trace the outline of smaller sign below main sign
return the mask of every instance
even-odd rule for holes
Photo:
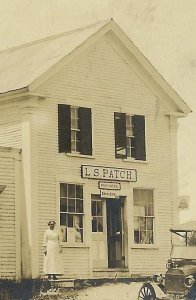
[[[115,190],[100,190],[100,194],[101,198],[119,198],[119,192],[118,192]]]
[[[98,184],[99,189],[110,190],[119,190],[121,189],[121,185],[120,183],[112,182],[104,182],[100,181]]]

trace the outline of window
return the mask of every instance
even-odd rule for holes
[[[154,205],[153,194],[153,190],[143,189],[134,189],[133,192],[134,214],[134,243],[139,244],[153,244],[154,242]]]
[[[103,232],[103,201],[98,197],[100,196],[92,195],[91,203],[92,221],[92,232]]]
[[[60,183],[60,224],[64,242],[83,242],[83,186],[74,184]]]
[[[123,113],[119,113],[115,112],[114,115],[115,138],[115,158],[125,158],[130,157],[136,160],[141,160],[146,161],[145,136],[145,117],[141,115],[130,115]]]
[[[80,152],[80,136],[79,119],[79,108],[77,107],[71,107],[71,151],[76,152]]]
[[[92,155],[92,128],[91,113],[91,109],[89,108],[78,107],[62,104],[58,104],[58,142],[59,152],[70,153],[79,153],[85,155]]]

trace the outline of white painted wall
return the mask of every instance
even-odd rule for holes
[[[43,233],[50,218],[58,218],[58,175],[70,176],[70,181],[80,182],[80,164],[102,165],[126,168],[136,168],[138,173],[138,182],[130,184],[130,206],[132,210],[132,188],[137,187],[155,188],[156,220],[157,238],[155,248],[151,249],[135,249],[131,243],[132,237],[132,226],[130,222],[129,235],[130,242],[129,247],[131,273],[153,273],[163,269],[170,252],[170,236],[168,230],[171,226],[173,221],[173,197],[176,193],[172,187],[172,175],[174,170],[171,158],[172,148],[170,132],[170,118],[166,116],[167,110],[164,103],[160,102],[149,88],[141,79],[140,73],[136,74],[130,66],[118,55],[104,37],[73,63],[65,67],[52,78],[35,91],[46,96],[45,100],[40,101],[37,114],[38,184],[38,222],[39,233],[38,242],[39,264],[42,264],[42,255]],[[76,157],[58,153],[57,116],[57,107],[59,103],[91,107],[93,122],[93,158]],[[147,158],[147,163],[121,161],[114,158],[114,124],[113,115],[115,111],[137,114],[144,114],[146,118]],[[90,217],[86,215],[87,223],[91,226]],[[88,193],[88,179],[85,185]],[[127,214],[131,216],[132,212],[130,210]],[[86,242],[89,236],[85,236]],[[81,249],[83,256],[85,252]]]
[[[0,278],[16,278],[20,277],[21,267],[21,251],[20,228],[20,209],[19,205],[20,197],[20,155],[18,151],[13,149],[0,147],[0,185],[5,185],[5,189],[0,194],[0,257]]]

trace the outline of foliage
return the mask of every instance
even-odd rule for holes
[[[0,282],[0,300],[28,300],[32,299],[36,297],[42,292],[48,290],[50,287],[50,282],[39,279],[27,279],[18,281],[14,280],[5,279],[1,279]]]

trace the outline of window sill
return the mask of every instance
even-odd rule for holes
[[[138,160],[136,160],[132,158],[128,158],[124,159],[121,159],[125,162],[132,163],[139,163],[148,164],[148,161]]]
[[[95,157],[90,155],[85,155],[78,153],[66,153],[67,156],[72,157],[86,158],[89,159],[95,159]]]
[[[147,249],[158,250],[159,248],[157,244],[132,244],[131,247],[131,249]]]
[[[63,242],[62,248],[88,248],[91,246],[81,243],[73,243]]]

